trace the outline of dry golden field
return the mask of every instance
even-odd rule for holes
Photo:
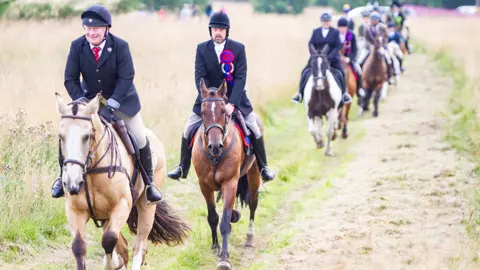
[[[424,53],[416,52],[405,60],[407,71],[397,87],[391,87],[387,101],[380,104],[380,118],[352,118],[349,140],[334,141],[335,158],[327,158],[315,148],[308,131],[303,106],[291,105],[288,100],[296,89],[300,73],[308,57],[307,43],[313,28],[318,26],[322,8],[310,8],[300,16],[261,15],[252,13],[250,5],[227,3],[226,8],[232,21],[231,37],[246,44],[248,63],[247,91],[257,110],[265,111],[269,164],[277,173],[277,179],[263,188],[255,225],[255,249],[243,249],[248,219],[248,210],[244,209],[239,223],[232,226],[230,259],[236,269],[426,269],[478,269],[478,246],[470,242],[471,220],[477,218],[475,210],[471,210],[471,187],[477,181],[472,172],[474,166],[459,155],[445,139],[450,127],[444,116],[456,86],[454,80],[437,70],[437,63]],[[0,133],[1,156],[0,165],[0,269],[71,269],[74,261],[69,244],[71,237],[65,228],[64,199],[50,199],[49,188],[57,172],[55,134],[58,122],[54,92],[67,96],[63,86],[63,73],[70,42],[82,34],[80,19],[67,21],[21,22],[0,21]],[[196,96],[193,75],[196,44],[209,38],[206,18],[180,22],[173,15],[161,21],[156,15],[138,12],[114,17],[112,32],[129,42],[136,70],[135,82],[142,101],[144,120],[165,144],[170,167],[177,159],[181,132]],[[167,179],[164,190],[167,201],[192,226],[192,232],[184,245],[178,247],[150,246],[145,269],[212,269],[218,260],[210,251],[210,231],[206,219],[206,209],[192,169],[189,178],[178,183]],[[479,56],[478,38],[473,38],[469,44],[466,37],[474,36],[475,24],[446,18],[412,18],[410,24],[414,39],[429,51],[444,50],[465,67],[473,83],[480,69],[473,59]],[[90,222],[88,229],[87,265],[89,269],[101,269],[103,252],[100,233]],[[51,135],[43,137],[43,128],[29,129],[49,121],[52,125]],[[25,115],[26,128],[20,120],[12,121],[21,109]],[[131,246],[133,237],[127,236]]]

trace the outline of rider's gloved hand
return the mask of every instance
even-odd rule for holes
[[[107,105],[100,110],[99,115],[105,120],[109,123],[111,123],[114,118],[114,113],[115,109],[112,107],[108,105]]]

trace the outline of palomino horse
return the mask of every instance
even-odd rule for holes
[[[231,230],[231,223],[237,223],[241,214],[233,208],[237,194],[243,202],[248,202],[250,210],[250,221],[245,247],[253,246],[255,212],[258,204],[258,192],[260,184],[260,173],[254,155],[246,156],[243,141],[231,117],[226,112],[226,100],[227,86],[225,80],[219,88],[207,88],[203,79],[201,79],[200,86],[202,101],[201,109],[202,117],[202,125],[197,133],[192,150],[192,159],[198,179],[201,191],[206,201],[208,212],[208,221],[212,234],[212,249],[221,257],[217,269],[232,269],[229,260],[228,241]],[[222,247],[221,253],[217,235],[217,227],[220,219],[216,211],[214,191],[222,191],[224,202],[223,214],[220,224],[220,230],[222,237]],[[263,134],[263,128],[258,117],[257,121]]]
[[[147,241],[151,240],[154,244],[165,243],[169,245],[180,244],[186,238],[188,227],[181,219],[173,215],[165,201],[155,205],[148,205],[144,193],[144,184],[140,175],[133,173],[136,165],[123,144],[119,142],[119,137],[110,124],[103,124],[97,113],[99,108],[99,95],[88,103],[75,101],[66,105],[61,97],[57,92],[56,97],[58,110],[61,116],[59,135],[62,152],[65,158],[63,169],[63,182],[66,193],[66,216],[73,237],[72,250],[75,257],[78,269],[86,269],[86,244],[85,239],[87,222],[91,217],[97,226],[103,228],[102,246],[105,250],[104,265],[105,269],[126,269],[129,259],[127,242],[120,230],[128,222],[131,231],[137,235],[134,246],[132,269],[139,269],[144,262],[147,251]],[[162,186],[165,176],[165,156],[162,144],[150,130],[145,130],[152,149],[152,159],[154,170],[154,181],[158,188]],[[134,175],[138,175],[136,180]]]
[[[382,89],[387,83],[388,78],[387,69],[387,65],[385,59],[385,53],[388,53],[384,50],[382,39],[384,38],[377,33],[376,32],[373,45],[371,45],[371,52],[367,59],[363,67],[363,71],[362,86],[366,93],[365,97],[361,98],[360,105],[360,112],[362,115],[364,111],[368,111],[369,101],[373,94],[375,94],[374,101],[374,109],[373,116],[378,118],[378,105],[381,94]]]
[[[331,144],[338,121],[338,109],[342,96],[342,92],[335,79],[330,69],[330,64],[328,60],[329,45],[325,45],[319,54],[314,46],[310,44],[310,66],[312,74],[309,78],[305,87],[305,106],[307,111],[308,127],[310,133],[313,137],[316,143],[318,148],[322,148],[324,145],[322,133],[322,117],[326,117],[327,121],[327,126],[326,135],[328,140],[325,155],[329,156],[333,155]]]
[[[346,62],[344,54],[344,48],[340,52],[342,67],[345,73],[345,77],[347,90],[351,96],[353,100],[356,94],[357,85],[357,81],[354,72],[353,67],[351,62]],[[347,127],[349,119],[349,112],[351,107],[351,103],[347,103],[341,111],[339,117],[340,123],[342,130],[342,138],[347,138],[348,134]]]

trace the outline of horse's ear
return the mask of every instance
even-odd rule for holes
[[[317,50],[315,48],[313,44],[309,44],[309,50],[311,55],[313,55],[317,54]]]
[[[218,95],[223,98],[226,99],[227,99],[226,94],[228,89],[226,80],[224,79],[218,90]]]
[[[64,115],[67,112],[68,108],[60,94],[56,92],[55,94],[56,98],[56,101],[57,109],[60,115]]]
[[[89,114],[97,114],[99,110],[100,104],[100,95],[101,95],[100,93],[96,95],[95,98],[90,101],[87,105],[87,112],[89,112]]]
[[[201,96],[205,98],[208,94],[208,89],[203,78],[200,78],[200,90]]]
[[[330,49],[329,44],[326,44],[322,49],[322,50],[321,54],[325,55],[328,54],[329,50]]]

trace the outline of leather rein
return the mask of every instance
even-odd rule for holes
[[[87,175],[102,174],[107,173],[109,178],[112,178],[116,172],[125,173],[131,186],[131,179],[126,169],[122,164],[122,162],[118,147],[118,141],[111,127],[105,124],[105,130],[99,142],[95,142],[95,129],[92,127],[92,132],[89,137],[90,143],[89,151],[85,162],[73,159],[68,159],[64,160],[63,165],[64,166],[68,164],[76,164],[83,168],[83,175],[82,175],[85,187],[86,199],[90,214],[97,228],[101,228],[107,219],[101,220],[96,218],[93,208],[92,202],[89,193]],[[108,137],[109,142],[106,150],[99,160],[97,160],[94,164],[93,161],[101,142],[106,138],[104,137]],[[92,118],[87,116],[67,115],[62,115],[61,119],[75,119],[87,121],[92,121]],[[109,166],[103,167],[98,167],[99,164],[107,155],[110,151],[110,158],[111,162]],[[117,166],[117,160],[119,160],[119,166]],[[96,145],[93,149],[94,143]]]

